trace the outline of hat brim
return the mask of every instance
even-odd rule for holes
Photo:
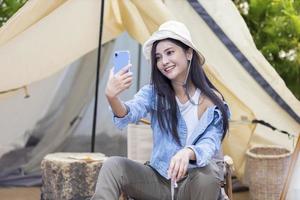
[[[152,47],[154,42],[170,38],[173,39],[177,40],[181,42],[195,50],[197,53],[201,55],[201,54],[197,49],[195,45],[190,41],[183,37],[171,31],[165,30],[160,30],[153,33],[153,34],[143,45],[143,53],[146,59],[149,60],[150,60]]]

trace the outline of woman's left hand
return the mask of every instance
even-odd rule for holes
[[[184,177],[186,174],[190,158],[194,157],[194,153],[192,149],[188,148],[183,148],[174,155],[171,160],[168,171],[168,175],[173,181],[177,181]]]

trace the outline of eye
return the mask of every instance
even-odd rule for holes
[[[156,61],[160,61],[161,57],[162,56],[157,56],[155,57]]]
[[[174,52],[174,50],[170,50],[165,53],[168,55],[172,55]]]

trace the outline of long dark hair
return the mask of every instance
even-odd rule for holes
[[[157,97],[155,102],[157,109],[157,115],[159,126],[163,130],[167,133],[171,133],[176,142],[181,145],[177,128],[178,122],[178,117],[177,115],[178,109],[175,96],[175,93],[170,80],[161,73],[158,68],[155,54],[157,45],[161,40],[154,42],[151,53],[151,66],[152,64],[151,83],[153,84]],[[229,127],[228,118],[226,108],[223,102],[224,98],[223,96],[210,81],[206,75],[202,67],[205,61],[204,57],[193,50],[193,56],[191,62],[190,70],[187,79],[187,83],[191,82],[207,97],[219,108],[222,114],[223,120],[223,132],[222,141]],[[175,44],[181,47],[186,52],[190,47],[175,39],[167,38],[166,40],[170,41]],[[217,96],[214,90],[221,94],[222,100]],[[187,95],[189,93],[186,91]]]

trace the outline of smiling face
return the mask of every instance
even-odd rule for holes
[[[185,80],[186,75],[188,66],[188,60],[190,60],[192,55],[192,49],[185,50],[181,47],[177,45],[169,40],[163,40],[158,43],[156,47],[155,55],[156,65],[160,72],[165,76],[172,81],[183,83]]]

